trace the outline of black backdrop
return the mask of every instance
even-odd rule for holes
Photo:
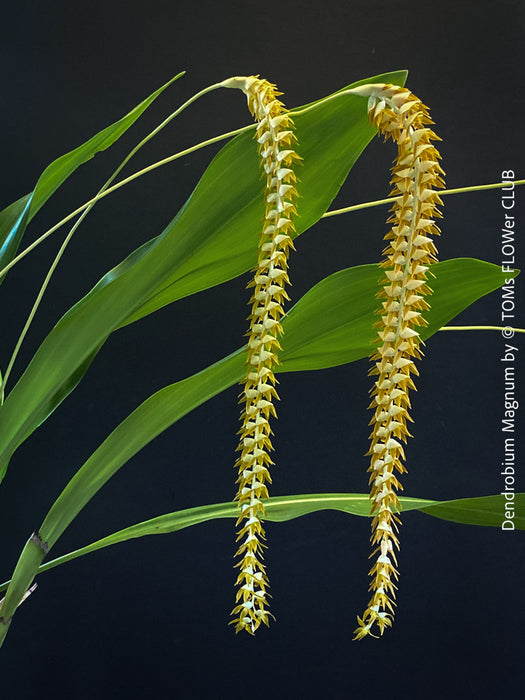
[[[452,524],[407,512],[402,529],[401,576],[395,625],[381,640],[351,641],[356,615],[367,601],[368,522],[328,511],[283,524],[270,524],[268,560],[276,622],[253,638],[234,634],[228,624],[233,594],[233,525],[221,520],[178,533],[121,544],[41,575],[37,592],[18,611],[0,657],[1,685],[5,698],[258,698],[441,697],[511,696],[521,677],[524,571],[521,534]],[[94,192],[132,145],[177,105],[208,84],[235,74],[258,73],[279,84],[290,107],[312,101],[355,80],[398,68],[409,68],[408,86],[430,106],[440,134],[448,187],[499,181],[501,170],[525,171],[522,145],[524,8],[520,2],[422,2],[412,6],[383,2],[194,2],[61,2],[14,2],[2,17],[2,207],[29,191],[46,165],[120,117],[179,70],[188,70],[111,151],[96,157],[57,193],[27,231],[30,241]],[[16,454],[0,491],[1,579],[8,579],[27,536],[38,527],[59,491],[100,442],[134,407],[157,389],[199,370],[238,347],[245,329],[246,276],[173,305],[111,337],[76,391]],[[497,493],[501,487],[502,337],[497,333],[439,334],[429,341],[414,406],[415,438],[408,447],[407,495],[443,499]],[[137,455],[87,506],[56,546],[57,555],[138,521],[173,510],[231,499],[238,413],[234,388],[189,415]],[[368,364],[364,361],[320,372],[282,375],[273,494],[366,490]],[[15,380],[54,322],[106,272],[144,241],[161,232],[191,192],[217,147],[195,154],[137,182],[97,206],[68,249],[20,355]],[[299,239],[293,263],[294,301],[318,280],[343,267],[378,260],[384,228],[384,208],[325,220]],[[496,190],[447,198],[440,258],[470,256],[500,263],[501,194]],[[244,100],[226,91],[205,97],[144,149],[128,172],[203,139],[248,123]],[[55,237],[17,267],[3,285],[1,367],[5,367],[24,318],[59,242]],[[334,204],[342,206],[385,196],[393,150],[375,140],[357,164]],[[458,318],[458,324],[499,324],[499,293],[478,302]],[[523,232],[525,206],[518,190],[515,214]]]

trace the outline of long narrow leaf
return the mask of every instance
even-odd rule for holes
[[[128,129],[166,88],[184,74],[180,73],[143,101],[120,120],[100,131],[80,146],[52,162],[44,171],[37,182],[33,192],[23,197],[9,206],[0,213],[0,270],[6,266],[15,256],[26,227],[31,220],[62,183],[74,173],[76,169],[91,159],[95,154],[108,148],[125,133]]]
[[[239,506],[235,503],[222,503],[206,506],[196,507],[167,514],[139,523],[119,531],[86,546],[59,557],[39,567],[38,573],[42,573],[55,567],[106,547],[145,536],[170,533],[212,520],[222,518],[237,518]],[[445,501],[436,501],[406,497],[400,497],[403,512],[411,510],[418,510],[431,516],[457,523],[500,528],[504,517],[505,503],[500,494],[491,496]],[[311,513],[324,510],[337,510],[354,515],[370,517],[370,502],[368,494],[304,494],[295,496],[275,497],[265,500],[266,520],[280,522],[287,521]],[[525,515],[519,515],[525,512],[525,493],[516,493],[514,500],[516,516],[513,522],[516,530],[525,530]],[[10,582],[0,585],[0,591],[5,590]]]

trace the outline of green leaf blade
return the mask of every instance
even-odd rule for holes
[[[431,504],[422,508],[422,512],[437,518],[456,523],[501,528],[506,517],[505,512],[508,508],[508,502],[502,494],[489,496],[475,498],[459,499]],[[525,530],[525,493],[513,493],[512,506],[513,518],[507,521],[514,523],[514,530]]]
[[[54,193],[78,168],[94,157],[97,153],[107,149],[123,135],[162,92],[171,84],[184,74],[180,72],[164,85],[153,93],[121,119],[96,134],[81,145],[52,162],[44,171],[38,180],[33,192],[10,205],[0,213],[0,270],[4,268],[15,256],[26,228],[31,220]]]
[[[194,256],[175,267],[173,273],[145,303],[125,320],[126,325],[177,300],[229,280],[249,270],[255,263],[260,224],[264,216],[263,190],[253,132],[238,135],[215,156],[189,199],[179,214],[177,225],[183,230],[190,231],[195,244]],[[354,95],[339,94],[348,88],[343,88],[333,99],[310,104],[308,112],[294,115],[304,107],[291,110],[298,142],[297,151],[304,161],[297,169],[299,180],[297,187],[299,198],[298,215],[294,220],[297,237],[321,219],[337,194],[352,167],[376,133],[368,121],[365,100]],[[396,71],[356,82],[349,87],[371,82],[388,82],[404,84],[406,71]]]
[[[364,265],[346,269],[325,278],[306,293],[286,316],[284,326],[283,351],[279,354],[283,371],[296,371],[320,369],[340,365],[366,357],[371,354],[376,333],[373,325],[377,318],[375,312],[378,306],[376,296],[383,273],[377,265]],[[431,307],[424,315],[429,325],[420,329],[421,339],[426,340],[476,300],[502,286],[510,274],[501,272],[501,267],[487,262],[468,258],[459,258],[436,263],[429,268],[435,276],[430,283],[435,293],[429,297]]]
[[[42,573],[74,559],[112,545],[146,536],[171,533],[212,520],[226,518],[238,518],[238,505],[234,503],[221,503],[191,508],[163,515],[133,525],[74,551],[61,556],[41,566],[37,573]],[[504,506],[501,495],[443,501],[437,501],[407,497],[400,497],[403,513],[412,510],[418,510],[423,513],[441,519],[460,524],[501,528],[503,518]],[[370,517],[370,502],[368,494],[355,494],[336,493],[332,494],[307,494],[275,497],[265,500],[266,520],[277,522],[283,522],[324,510],[335,510],[362,517]],[[516,531],[525,531],[525,516],[520,514],[525,512],[525,493],[515,493],[516,516],[514,522]],[[5,590],[10,582],[0,585],[0,591]]]
[[[52,546],[78,513],[111,477],[133,456],[149,442],[190,411],[203,403],[226,387],[234,385],[242,377],[244,364],[243,354],[238,351],[193,376],[164,388],[152,395],[128,416],[108,437],[91,456],[68,484],[50,510],[41,528],[42,537]]]

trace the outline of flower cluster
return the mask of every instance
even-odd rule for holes
[[[276,416],[274,401],[278,396],[275,387],[274,367],[278,364],[279,336],[283,333],[280,321],[284,313],[283,304],[288,297],[284,287],[288,282],[287,263],[294,227],[292,219],[296,211],[294,203],[297,196],[294,164],[300,160],[294,149],[293,122],[278,98],[280,94],[268,81],[253,76],[245,78],[235,78],[227,82],[228,87],[240,87],[246,94],[249,108],[257,122],[256,137],[263,176],[266,181],[264,193],[266,208],[258,250],[258,260],[249,287],[253,289],[248,337],[247,368],[240,401],[243,405],[238,461],[238,490],[236,498],[239,504],[240,513],[237,523],[239,548],[235,556],[240,557],[236,602],[233,612],[236,632],[245,630],[253,634],[262,622],[268,626],[268,578],[262,561],[265,536],[261,518],[264,513],[263,499],[268,497],[267,484],[271,482],[269,468],[273,463],[270,457],[271,439],[270,416]]]
[[[388,242],[381,265],[386,274],[378,297],[382,300],[379,314],[377,348],[372,357],[374,365],[369,374],[377,376],[372,390],[374,415],[371,421],[370,471],[373,556],[378,556],[370,572],[372,596],[355,632],[356,640],[372,633],[375,624],[380,634],[392,624],[397,573],[396,549],[400,548],[397,535],[399,519],[395,514],[401,508],[396,492],[402,489],[396,475],[405,472],[403,444],[409,435],[407,424],[410,406],[409,389],[414,389],[413,376],[418,374],[414,361],[422,356],[418,328],[427,324],[421,314],[430,307],[424,297],[432,291],[427,284],[429,265],[436,260],[436,249],[430,236],[440,234],[434,219],[441,216],[437,208],[442,202],[435,190],[444,186],[442,169],[439,164],[440,155],[432,143],[439,138],[428,126],[432,123],[426,106],[407,89],[391,85],[378,84],[357,88],[354,92],[369,97],[369,119],[386,138],[391,138],[398,144],[398,154],[392,170],[392,195],[396,197],[388,222],[393,225],[384,239]]]

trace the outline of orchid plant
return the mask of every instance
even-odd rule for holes
[[[97,153],[110,147],[181,74],[152,94],[128,114],[46,168],[32,191],[0,212],[0,279],[49,236],[72,222],[43,283],[1,379],[0,434],[0,479],[10,468],[24,469],[14,452],[56,410],[79,383],[111,333],[171,303],[252,270],[248,341],[236,351],[192,376],[158,390],[122,421],[64,486],[37,531],[30,535],[11,577],[0,588],[6,592],[0,606],[0,644],[5,637],[18,606],[35,590],[37,575],[91,552],[135,537],[172,532],[214,518],[235,518],[238,526],[237,565],[239,569],[233,615],[234,630],[252,634],[272,617],[268,601],[269,578],[263,561],[265,520],[282,521],[329,508],[370,518],[375,561],[371,571],[371,597],[354,634],[358,640],[392,626],[395,604],[400,512],[413,509],[453,522],[501,527],[502,495],[442,502],[398,496],[400,474],[406,471],[405,444],[411,419],[409,391],[413,389],[424,342],[447,324],[474,301],[513,280],[519,271],[468,258],[438,262],[435,242],[443,199],[452,192],[503,186],[508,182],[446,191],[429,110],[405,86],[406,72],[398,71],[362,80],[307,106],[286,110],[275,85],[257,76],[232,77],[200,91],[175,111],[132,150],[97,194],[19,252],[26,227],[55,191],[81,166]],[[242,388],[237,493],[233,502],[193,507],[144,521],[43,563],[67,527],[96,493],[141,448],[200,404],[239,382]],[[370,356],[373,381],[370,455],[370,495],[342,492],[271,496],[272,449],[279,444],[270,424],[275,411],[277,375],[282,372],[320,369],[344,364]],[[209,165],[191,196],[161,234],[146,242],[108,273],[52,327],[14,387],[9,388],[9,378],[20,348],[65,249],[80,224],[98,202],[143,174],[223,139],[228,141]],[[325,216],[348,215],[359,208],[391,204],[383,262],[338,270],[318,283],[289,309],[286,287],[293,274],[293,241]],[[138,150],[184,110],[206,94],[223,87],[243,92],[256,123],[199,143],[116,182],[120,172]],[[397,143],[398,153],[392,171],[392,192],[385,200],[328,211],[349,171],[377,132]],[[515,494],[514,529],[525,529],[525,520],[517,506],[525,503],[525,494]]]

